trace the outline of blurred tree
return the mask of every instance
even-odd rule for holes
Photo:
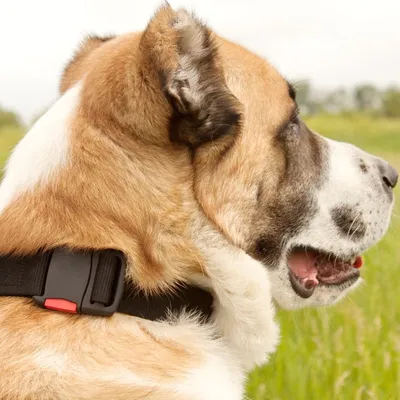
[[[311,85],[309,81],[308,80],[304,80],[299,82],[294,85],[296,90],[296,99],[299,106],[302,110],[303,111],[307,112],[310,105],[311,99]]]
[[[381,99],[380,94],[377,88],[370,84],[363,84],[355,87],[354,94],[354,99],[356,107],[359,111],[366,111],[375,109],[380,108],[381,104]]]
[[[342,112],[351,109],[353,106],[351,99],[350,93],[344,88],[339,88],[332,91],[327,94],[324,100],[324,106],[327,111],[334,113]]]
[[[384,115],[390,117],[400,117],[400,89],[395,87],[392,87],[387,89],[383,95],[382,110]]]
[[[0,128],[7,126],[20,126],[21,124],[20,120],[17,114],[11,111],[3,109],[0,106]]]
[[[311,93],[311,86],[310,81],[306,80],[295,84],[296,92],[296,97],[297,103],[300,107],[302,106],[306,106],[310,103]]]
[[[296,100],[298,104],[302,114],[316,114],[324,110],[324,105],[317,95],[313,92],[313,88],[309,80],[303,80],[295,83],[294,86],[296,90]]]

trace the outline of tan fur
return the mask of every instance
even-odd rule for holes
[[[238,247],[246,248],[246,240],[249,236],[248,232],[241,232],[244,227],[251,228],[253,215],[255,194],[259,181],[263,179],[273,195],[275,185],[279,184],[279,179],[283,166],[283,155],[280,149],[271,147],[272,135],[292,111],[294,105],[287,93],[287,84],[273,68],[262,59],[239,46],[220,38],[221,43],[219,51],[224,61],[224,69],[228,86],[236,97],[240,99],[245,108],[245,117],[241,135],[229,153],[229,157],[225,157],[221,162],[218,154],[212,151],[213,143],[210,143],[198,157],[197,164],[202,167],[198,172],[201,178],[197,180],[196,194],[207,216],[218,224],[228,238]],[[231,214],[240,215],[248,220],[237,221],[230,218]],[[264,169],[267,164],[269,169]],[[225,177],[222,182],[221,176]]]
[[[149,332],[139,321],[135,326],[125,322],[125,317],[108,320],[101,318],[96,319],[79,316],[74,316],[51,313],[41,310],[25,301],[11,299],[0,305],[1,324],[0,335],[3,357],[0,366],[1,381],[0,386],[1,399],[7,398],[14,399],[93,399],[123,398],[130,392],[124,389],[119,398],[118,391],[122,390],[115,382],[97,378],[99,374],[106,376],[115,367],[117,376],[124,373],[119,371],[134,371],[141,376],[162,376],[164,383],[173,381],[183,375],[184,371],[201,361],[195,353],[186,349],[167,339],[160,340]],[[65,371],[61,376],[57,368],[51,369],[51,365],[41,370],[36,363],[36,355],[42,352],[63,356],[66,363]],[[157,399],[168,394],[161,389],[144,387],[130,391],[137,396],[148,392],[149,399]],[[37,385],[42,388],[42,394],[36,392]],[[71,383],[64,389],[66,379]],[[18,358],[14,357],[18,348]]]
[[[89,40],[66,70],[61,85],[62,93],[84,77],[84,84],[79,107],[70,125],[72,147],[68,166],[51,177],[48,183],[18,197],[0,216],[0,241],[0,253],[31,253],[43,248],[66,246],[73,248],[116,248],[128,256],[130,278],[146,291],[169,290],[179,281],[188,281],[195,274],[203,274],[205,262],[192,240],[191,223],[203,212],[231,243],[246,250],[249,227],[252,223],[255,193],[258,180],[264,179],[272,190],[278,184],[283,158],[281,151],[271,145],[273,135],[290,114],[295,104],[288,96],[286,83],[270,65],[245,49],[213,34],[218,47],[219,67],[230,92],[242,103],[244,116],[239,137],[231,147],[211,141],[200,150],[195,161],[198,177],[195,183],[191,151],[185,146],[170,142],[168,135],[171,106],[164,96],[154,67],[155,63],[168,71],[178,68],[176,32],[171,23],[176,15],[168,6],[160,10],[144,33],[127,34],[109,41]],[[169,393],[163,387],[151,389],[115,383],[98,379],[98,373],[116,366],[166,383],[179,379],[183,372],[201,363],[203,352],[190,335],[177,340],[167,335],[154,336],[157,328],[147,329],[138,319],[118,316],[108,319],[68,316],[38,309],[27,300],[1,298],[0,303],[0,398],[5,399],[167,399],[189,398]],[[88,373],[84,376],[41,369],[33,364],[33,354],[48,349],[65,357]],[[264,171],[265,157],[275,161]],[[227,156],[221,161],[221,146],[227,149]],[[242,219],[231,219],[233,209]]]
[[[96,62],[96,50],[103,44],[107,41],[112,39],[112,37],[106,38],[102,38],[90,36],[84,40],[72,61],[66,66],[63,72],[60,83],[60,92],[63,93],[70,87],[80,80],[88,69],[89,65],[94,62]]]

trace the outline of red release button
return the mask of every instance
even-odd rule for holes
[[[44,303],[45,308],[58,311],[77,314],[77,304],[73,302],[67,300],[61,299],[46,299]]]

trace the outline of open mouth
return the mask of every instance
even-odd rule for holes
[[[352,285],[360,277],[359,269],[362,265],[363,261],[361,256],[354,256],[347,259],[341,258],[334,254],[322,251],[309,247],[295,247],[290,251],[287,262],[288,264],[290,281],[293,289],[297,294],[303,298],[309,298],[314,292],[317,286],[344,285],[347,287]]]

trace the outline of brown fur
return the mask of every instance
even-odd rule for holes
[[[69,64],[65,68],[62,75],[60,83],[60,92],[63,93],[81,79],[83,75],[87,70],[88,65],[94,57],[95,50],[99,48],[102,44],[108,41],[113,39],[114,37],[110,36],[106,37],[88,36],[81,44],[79,49]]]

